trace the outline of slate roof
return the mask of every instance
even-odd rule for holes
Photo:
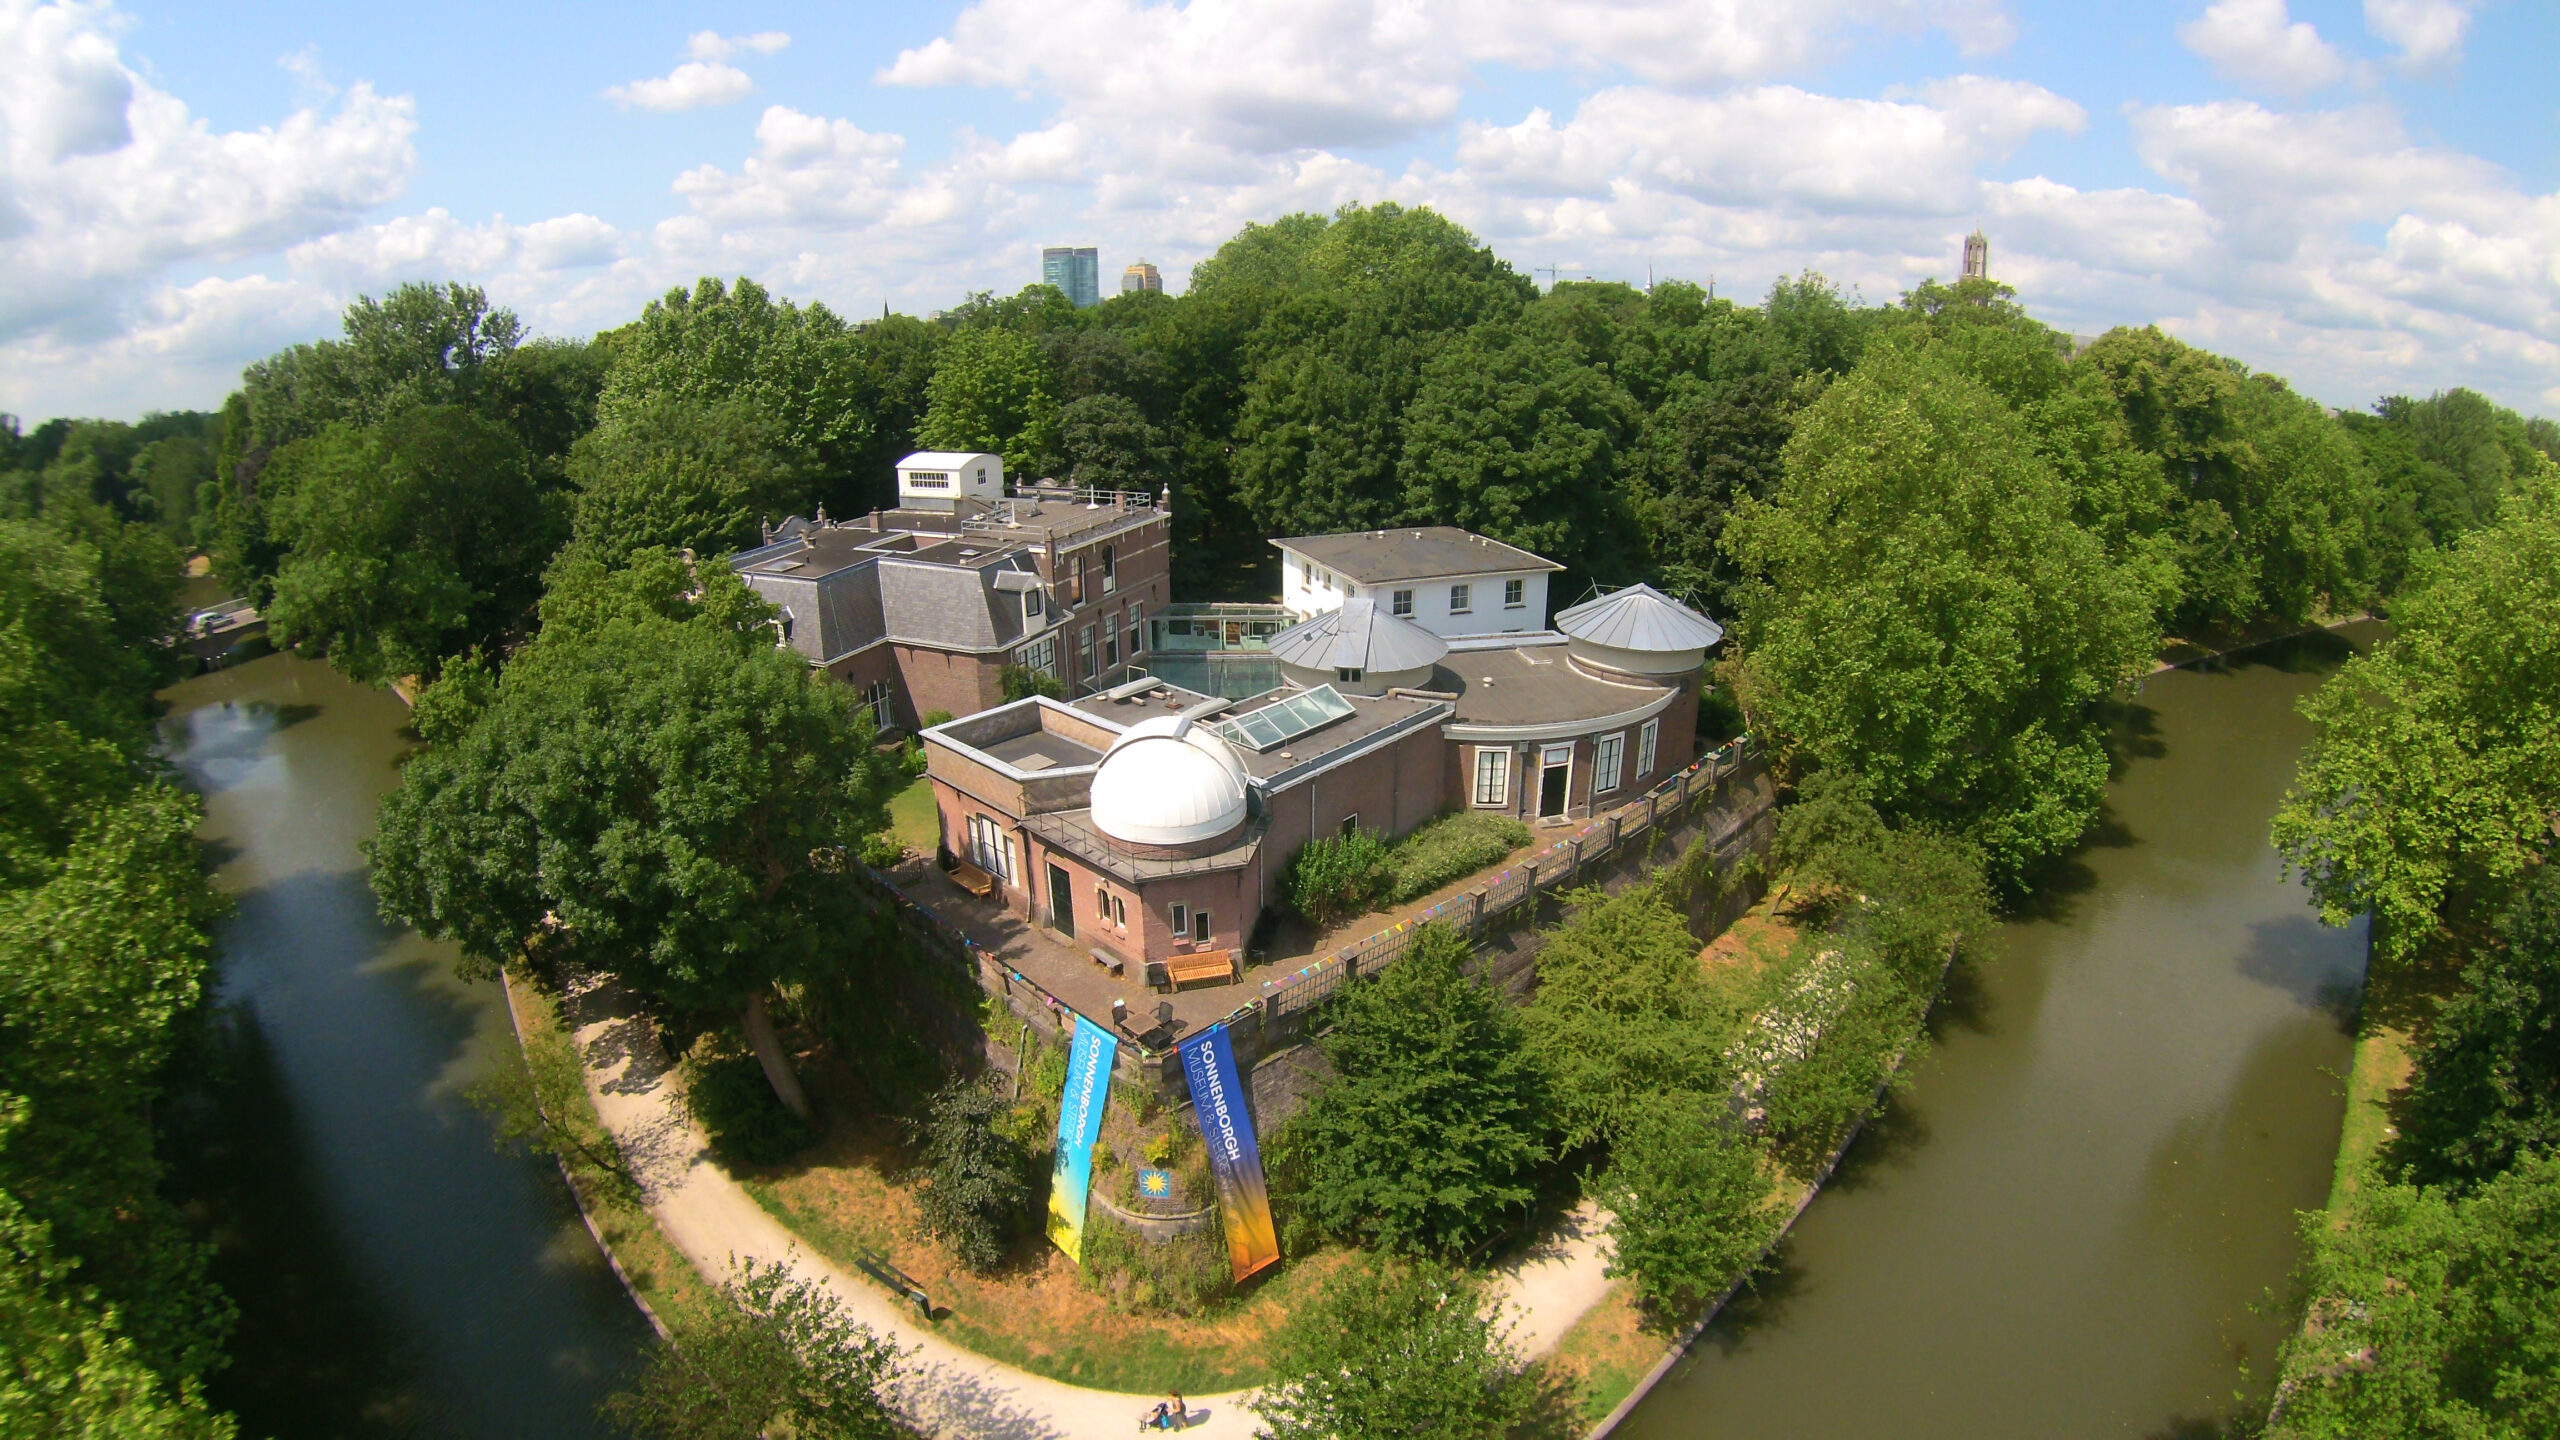
[[[1558,571],[1565,567],[1531,552],[1454,527],[1432,526],[1274,539],[1270,543],[1365,585],[1495,572]]]
[[[1671,652],[1708,649],[1722,641],[1723,627],[1647,585],[1640,582],[1564,610],[1555,617],[1554,628],[1567,635],[1597,645],[1634,651]]]
[[[1315,670],[1355,669],[1394,672],[1430,667],[1448,653],[1449,646],[1441,638],[1407,620],[1379,611],[1373,599],[1351,596],[1339,606],[1271,636],[1267,645],[1273,657],[1285,663]]]

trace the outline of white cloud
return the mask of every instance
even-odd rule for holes
[[[2364,0],[2365,23],[2370,32],[2401,50],[2403,63],[2415,69],[2458,62],[2475,6],[2470,0]]]
[[[2291,21],[2286,0],[2218,0],[2201,17],[2178,28],[2179,39],[2224,77],[2258,89],[2298,95],[2336,84],[2350,75],[2349,62],[2308,23]]]
[[[46,331],[87,338],[115,335],[171,266],[224,264],[338,230],[403,190],[415,166],[412,104],[353,84],[327,109],[306,105],[273,127],[220,133],[123,64],[112,36],[117,19],[101,5],[32,3],[0,4],[0,342]]]
[[[1255,155],[1390,143],[1443,124],[1456,112],[1472,67],[1481,63],[1625,73],[1652,83],[1687,89],[1766,77],[1822,59],[1846,30],[1945,30],[1970,53],[2008,44],[2014,29],[1997,0],[1679,0],[1654,6],[1595,0],[1191,0],[1186,4],[1147,4],[1142,0],[979,0],[960,14],[948,35],[902,53],[879,77],[890,84],[998,86],[1053,94],[1067,117],[1125,137],[1135,149],[1206,147]]]
[[[669,74],[610,87],[603,94],[622,107],[670,112],[734,103],[753,94],[756,88],[751,76],[726,62],[741,50],[768,55],[787,47],[791,38],[783,32],[762,32],[750,35],[726,37],[706,29],[690,36],[687,43],[689,60],[676,66]]]

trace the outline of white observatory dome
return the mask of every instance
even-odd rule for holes
[[[1109,837],[1133,844],[1179,846],[1217,838],[1235,830],[1247,817],[1246,771],[1225,741],[1181,716],[1164,716],[1134,724],[1110,745],[1091,782],[1090,799],[1092,823]]]

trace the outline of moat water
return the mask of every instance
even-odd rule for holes
[[[2297,1212],[2325,1204],[2340,1125],[2365,936],[2320,925],[2269,846],[2267,831],[2310,730],[2294,706],[2376,629],[2269,645],[2216,667],[2153,676],[2119,734],[2122,763],[2099,832],[1985,962],[1961,970],[1932,1020],[1934,1046],[1781,1248],[1777,1271],[1724,1315],[1617,1433],[1629,1440],[1939,1440],[2213,1436],[2267,1387],[2298,1247]]]
[[[554,1440],[602,1434],[594,1409],[640,1352],[650,1333],[599,1254],[550,1162],[501,1153],[463,1091],[491,1066],[516,1062],[499,987],[456,980],[451,949],[379,919],[358,848],[407,748],[405,707],[395,696],[352,684],[323,665],[276,654],[198,676],[168,690],[163,750],[205,803],[204,834],[237,908],[221,925],[218,1004],[210,1032],[170,1100],[172,1182],[217,1246],[215,1274],[241,1312],[230,1367],[212,1382],[212,1400],[240,1416],[243,1435],[288,1440]]]

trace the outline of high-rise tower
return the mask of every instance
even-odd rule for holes
[[[1963,279],[1988,279],[1988,239],[1979,228],[1965,239],[1962,271]]]
[[[1127,267],[1124,271],[1120,288],[1123,294],[1143,292],[1150,293],[1162,293],[1162,282],[1159,270],[1154,264],[1142,260]]]
[[[1100,299],[1098,252],[1095,247],[1049,247],[1043,250],[1042,281],[1059,290],[1079,309],[1097,305]]]

